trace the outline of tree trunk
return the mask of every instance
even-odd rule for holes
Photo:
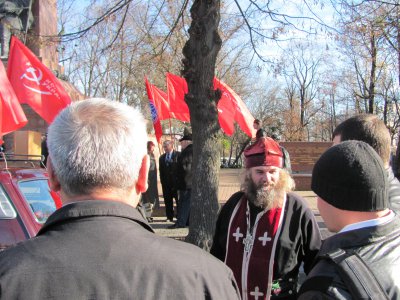
[[[398,83],[400,86],[400,28],[399,23],[400,19],[398,16],[398,21],[396,26],[397,32],[397,45],[398,61],[398,81],[399,79]]]
[[[396,153],[392,167],[394,174],[396,177],[396,178],[400,180],[400,146],[400,138],[397,145]]]
[[[374,112],[374,107],[375,101],[374,103],[375,89],[376,74],[377,54],[377,47],[376,43],[375,34],[374,32],[371,32],[371,67],[370,80],[370,84],[368,90],[368,96],[369,94],[368,101],[368,113],[373,114]]]
[[[220,19],[220,0],[195,0],[191,8],[192,22],[188,32],[190,36],[183,49],[183,62],[184,68],[182,73],[188,84],[188,94],[184,97],[189,107],[193,137],[193,181],[191,197],[191,206],[189,234],[185,240],[208,251],[210,249],[217,215],[219,207],[218,202],[218,185],[219,155],[218,138],[220,134],[220,129],[218,121],[217,104],[221,94],[213,90],[213,80],[215,72],[216,58],[221,46],[221,40],[218,33],[218,27]]]
[[[243,143],[241,148],[239,149],[241,150],[236,153],[236,156],[235,160],[232,165],[234,166],[238,166],[239,159],[241,158],[242,154],[249,143],[250,143],[251,139],[249,139],[251,138],[247,139],[247,141]]]

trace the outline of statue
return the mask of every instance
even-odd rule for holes
[[[12,33],[18,35],[24,32],[29,29],[33,22],[33,15],[31,11],[31,5],[33,0],[16,0],[10,1],[4,0],[0,0],[0,57],[8,57],[9,51],[9,46]]]

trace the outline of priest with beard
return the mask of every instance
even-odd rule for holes
[[[244,150],[246,168],[242,185],[241,191],[233,194],[222,208],[218,217],[211,253],[216,257],[224,262],[232,269],[242,294],[242,299],[296,299],[299,270],[302,264],[306,274],[310,271],[321,244],[321,237],[317,223],[312,212],[308,207],[304,199],[291,192],[294,188],[294,181],[286,170],[282,168],[283,164],[283,155],[279,146],[272,138],[264,137],[255,146]]]

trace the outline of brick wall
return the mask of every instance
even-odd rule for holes
[[[57,34],[57,0],[42,0],[33,2],[32,11],[35,20],[31,30],[32,30],[35,34],[27,38],[27,45],[41,60],[49,69],[53,71],[57,70],[58,72],[62,73],[62,69],[58,63],[58,50],[57,52],[58,43],[56,39],[46,38],[49,36],[53,36]]]
[[[296,190],[311,190],[311,175],[313,167],[315,163],[321,155],[327,148],[331,147],[332,143],[330,142],[281,142],[280,145],[286,148],[290,155],[293,177],[296,183]]]

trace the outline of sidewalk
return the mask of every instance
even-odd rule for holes
[[[244,169],[220,169],[219,178],[219,187],[218,200],[220,204],[224,204],[232,194],[240,190],[240,176]],[[161,185],[159,183],[160,204],[160,208],[154,211],[153,216],[154,221],[150,224],[157,234],[178,239],[183,239],[188,233],[188,228],[178,229],[168,229],[167,227],[174,223],[166,221],[164,204],[163,202]],[[316,195],[311,191],[296,191],[296,193],[302,196],[306,201],[316,216],[323,238],[329,234],[320,216],[317,208]]]

